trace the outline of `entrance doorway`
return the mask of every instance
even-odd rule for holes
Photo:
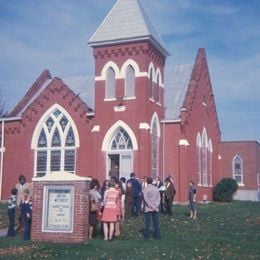
[[[121,153],[119,154],[109,154],[108,157],[108,169],[109,177],[111,177],[113,176],[119,179],[122,177],[124,177],[127,179],[129,179],[130,174],[133,170],[133,166],[132,155],[131,153]]]

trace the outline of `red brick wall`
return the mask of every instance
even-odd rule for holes
[[[31,237],[33,241],[47,241],[67,243],[76,243],[84,241],[88,239],[88,226],[89,204],[89,181],[68,181],[70,182],[62,181],[33,181],[33,201],[32,222],[32,226]],[[50,185],[69,185],[74,185],[74,206],[73,213],[74,215],[73,232],[69,233],[54,231],[56,232],[42,232],[42,220],[44,215],[43,208],[43,197],[44,187]]]
[[[260,167],[259,163],[260,157],[260,147],[259,143],[251,141],[242,141],[240,142],[222,142],[220,146],[221,162],[221,178],[229,177],[232,178],[232,162],[235,155],[239,155],[242,159],[243,163],[243,170],[244,186],[239,187],[242,191],[243,189],[248,190],[257,190],[257,175],[260,171]]]
[[[92,161],[96,167],[93,168],[93,175],[98,174],[99,179],[103,180],[106,176],[106,153],[101,150],[104,137],[111,126],[120,120],[127,124],[133,131],[138,142],[138,150],[134,152],[134,160],[133,171],[136,172],[138,178],[151,175],[151,137],[149,129],[139,129],[140,123],[147,123],[149,126],[154,112],[158,113],[159,120],[164,117],[163,100],[161,97],[161,106],[149,100],[149,79],[146,77],[137,77],[135,84],[135,95],[136,99],[130,100],[123,100],[122,105],[126,107],[125,111],[119,112],[114,112],[114,107],[118,105],[118,101],[104,101],[105,95],[105,80],[95,82],[95,115],[94,124],[100,125],[100,131],[95,134],[95,147],[93,147],[95,156]],[[140,42],[142,43],[124,44],[106,47],[95,47],[93,53],[95,60],[95,76],[100,76],[103,68],[107,62],[112,61],[121,69],[122,65],[129,59],[133,59],[138,65],[141,72],[148,72],[150,62],[153,62],[155,69],[159,67],[163,78],[165,58],[156,49],[146,42]],[[124,79],[116,79],[116,96],[122,96],[124,89]],[[160,86],[160,96],[163,97],[163,90]],[[162,166],[160,163],[160,172],[162,172]]]
[[[7,200],[10,190],[18,181],[18,175],[23,174],[30,183],[33,176],[34,164],[34,152],[31,148],[32,137],[36,126],[41,117],[49,108],[55,104],[58,104],[64,108],[70,115],[73,119],[78,131],[80,138],[80,146],[77,151],[76,171],[78,175],[87,177],[92,175],[92,165],[93,157],[92,150],[88,148],[92,146],[92,138],[90,134],[93,125],[91,121],[86,118],[87,106],[65,85],[58,79],[54,79],[47,88],[26,110],[22,116],[21,120],[5,123],[5,145],[6,149],[4,153],[3,178],[3,189],[2,198]]]

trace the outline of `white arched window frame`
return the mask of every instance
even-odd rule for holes
[[[151,174],[152,176],[150,177],[154,177],[158,176],[159,172],[159,149],[160,131],[160,126],[158,116],[155,112],[151,121],[150,134],[151,132]]]
[[[154,64],[151,62],[149,65],[148,71],[149,79],[149,97],[153,102],[154,100],[154,84],[153,84],[155,81],[155,71]]]
[[[233,157],[232,165],[233,179],[235,179],[237,181],[238,185],[242,186],[244,185],[243,178],[244,180],[243,175],[244,175],[243,170],[243,161],[240,155],[239,156],[238,154]]]
[[[76,148],[79,147],[79,142],[78,133],[75,124],[70,116],[60,105],[55,105],[47,111],[42,117],[38,123],[36,127],[33,135],[31,148],[34,150],[34,176],[43,176],[53,171],[67,171],[75,174],[76,168]]]
[[[160,88],[163,87],[162,79],[162,75],[160,70],[161,69],[157,68],[156,73],[156,86],[157,90],[156,101],[159,105],[161,101],[160,91]]]
[[[133,67],[134,66],[128,65],[126,69],[125,78],[125,97],[134,97],[135,95],[135,71]]]
[[[209,139],[208,146],[208,164],[209,180],[209,184],[212,188],[213,182],[213,178],[212,174],[213,170],[212,160],[213,154],[213,148],[211,139]]]
[[[197,171],[198,185],[201,186],[202,184],[202,171],[201,162],[202,164],[201,157],[202,147],[201,136],[199,132],[197,135],[196,147],[197,149]]]
[[[107,70],[106,75],[106,94],[105,98],[108,99],[115,98],[116,92],[116,75],[115,70],[111,67],[110,66]]]
[[[205,128],[203,129],[202,138],[202,185],[204,186],[208,186],[208,145],[207,132]]]

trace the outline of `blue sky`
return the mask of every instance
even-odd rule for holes
[[[142,4],[171,54],[167,61],[168,65],[193,64],[198,48],[202,47],[206,49],[210,74],[222,133],[222,140],[260,140],[260,6],[260,0],[140,0]],[[86,44],[116,1],[112,0],[0,0],[0,90],[6,101],[6,107],[10,110],[20,99],[43,70],[47,68],[51,71],[52,75],[63,78],[87,75],[93,75],[94,63],[92,56],[92,49]]]

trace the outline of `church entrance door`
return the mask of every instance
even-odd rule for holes
[[[113,176],[119,179],[122,177],[124,177],[127,179],[129,179],[130,174],[133,170],[133,166],[132,153],[130,152],[121,152],[123,153],[115,154],[110,154],[108,155],[108,159],[109,177],[111,177]]]

